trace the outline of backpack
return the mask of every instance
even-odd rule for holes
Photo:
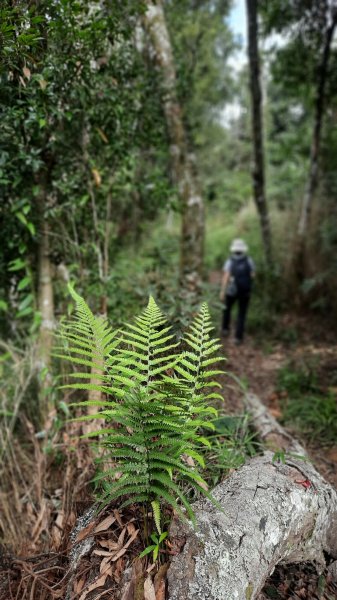
[[[233,291],[235,288],[235,293],[231,295],[246,294],[250,293],[252,285],[252,268],[247,256],[245,256],[239,259],[231,259],[231,263],[230,272],[232,279],[233,287]]]

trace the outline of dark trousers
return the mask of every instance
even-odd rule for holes
[[[245,320],[250,298],[250,294],[245,293],[232,296],[226,295],[225,300],[225,305],[223,315],[223,330],[229,330],[230,324],[231,315],[231,311],[232,307],[237,300],[238,302],[238,312],[236,324],[236,333],[235,338],[241,341],[243,339],[244,335]]]

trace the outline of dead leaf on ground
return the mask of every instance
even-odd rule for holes
[[[73,590],[75,594],[79,594],[82,591],[85,584],[85,578],[83,577],[82,576],[79,580],[75,581],[74,587]]]
[[[108,549],[108,552],[111,552],[115,550],[118,550],[120,546],[119,546],[118,542],[115,542],[111,540],[107,539],[98,540],[99,545],[103,547]],[[95,550],[94,553],[101,555],[98,553],[100,552]]]
[[[147,567],[146,571],[148,574],[152,572],[155,569],[156,565],[157,564],[153,563],[151,564]]]
[[[118,543],[120,547],[122,547],[124,542],[124,540],[126,533],[126,527],[124,527],[120,535],[119,534]]]
[[[117,509],[114,509],[114,516],[115,516],[117,521],[121,528],[122,527],[124,526],[119,512]]]
[[[129,535],[132,535],[135,531],[136,530],[135,525],[131,522],[130,521],[127,525],[127,530]]]
[[[195,467],[195,462],[193,458],[192,457],[185,454],[183,454],[182,457],[184,462],[188,465],[192,467]]]
[[[112,574],[112,570],[110,562],[111,561],[111,557],[109,556],[110,557],[105,557],[102,561],[100,565],[100,574],[102,575],[106,573],[107,571],[111,571],[110,574],[111,576]]]
[[[112,557],[114,553],[115,552],[112,552],[104,550],[96,550],[96,549],[91,553],[94,555],[106,557]],[[115,549],[118,550],[118,548]]]
[[[94,590],[105,585],[106,580],[108,576],[112,574],[112,570],[111,568],[108,570],[91,584],[85,589],[83,593],[80,597],[79,600],[85,600],[89,593]]]
[[[156,600],[165,600],[166,592],[166,578],[169,565],[169,563],[164,563],[166,564],[161,565],[159,569],[154,578],[154,586],[155,590]]]
[[[153,584],[152,579],[149,575],[145,580],[144,585],[144,600],[156,600],[156,598],[155,589]]]
[[[93,522],[79,532],[76,538],[76,542],[80,542],[81,541],[85,538],[89,536],[89,534],[93,533],[93,530],[95,526],[95,522]]]
[[[116,582],[120,582],[122,574],[123,574],[125,565],[125,562],[123,558],[119,558],[117,562],[115,570],[113,574],[114,578]]]
[[[139,530],[136,530],[135,532],[129,539],[122,549],[112,558],[112,562],[113,562],[117,561],[120,557],[124,555],[130,545],[134,540],[137,536],[139,532]]]
[[[200,481],[202,482],[198,481],[198,485],[203,489],[206,491],[208,491],[208,486],[206,482],[202,481]]]
[[[104,531],[105,531],[116,521],[116,517],[113,515],[109,515],[105,518],[95,527],[94,532],[94,533],[98,533]]]
[[[117,543],[110,542],[109,546],[113,549],[111,552],[104,550],[99,550],[95,549],[93,552],[94,555],[102,556],[114,562],[118,560],[122,556],[125,554],[128,548],[138,535],[139,530],[135,530],[135,531],[124,545],[123,544],[126,532],[126,528],[124,528],[120,535]],[[102,542],[99,543],[102,545]]]

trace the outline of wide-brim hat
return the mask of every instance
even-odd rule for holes
[[[248,247],[244,240],[237,238],[238,239],[234,239],[230,247],[230,251],[233,252],[238,252],[247,253],[248,249]]]

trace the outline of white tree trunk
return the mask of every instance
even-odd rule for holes
[[[182,227],[180,261],[180,276],[182,287],[192,292],[200,286],[202,274],[204,234],[204,206],[196,175],[193,156],[188,152],[186,134],[182,116],[182,111],[177,96],[175,67],[169,34],[166,24],[165,16],[161,0],[146,0],[147,10],[144,15],[144,22],[150,36],[157,66],[161,74],[163,89],[163,107],[166,119],[168,132],[171,142],[170,149],[173,179],[177,187],[181,201],[182,211]]]
[[[264,455],[253,458],[224,482],[215,488],[214,495],[221,506],[221,510],[205,500],[197,503],[195,507],[198,527],[196,531],[178,521],[172,525],[171,535],[187,539],[182,553],[174,558],[168,573],[169,591],[169,600],[253,600],[257,598],[266,580],[278,563],[313,561],[322,569],[325,565],[324,551],[335,559],[337,555],[337,493],[317,472],[311,463],[285,454],[286,464],[273,462],[273,453],[268,451]],[[288,452],[305,455],[303,448],[288,435],[269,414],[256,397],[248,395],[247,402],[252,414],[254,423],[267,444],[271,444]]]
[[[51,369],[51,356],[53,340],[53,333],[55,325],[54,306],[53,275],[53,269],[50,258],[50,226],[47,218],[45,214],[46,204],[46,182],[43,177],[41,185],[41,191],[38,205],[40,214],[39,246],[38,251],[38,307],[41,317],[41,322],[38,339],[36,369],[39,375],[40,381],[40,410],[43,417],[45,427],[49,428],[53,410],[52,403],[47,395],[48,391],[52,383]]]

